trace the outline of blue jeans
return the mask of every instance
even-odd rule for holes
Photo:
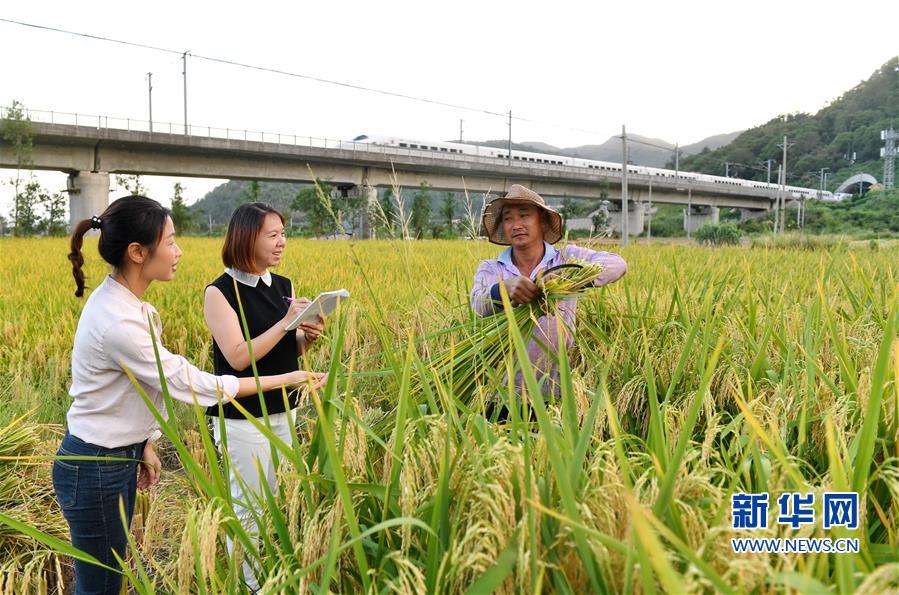
[[[120,567],[113,554],[115,552],[124,560],[127,549],[127,536],[134,508],[137,480],[137,460],[142,459],[145,442],[111,449],[88,443],[66,432],[56,456],[74,457],[83,456],[134,459],[129,461],[55,460],[52,469],[52,480],[57,500],[69,525],[72,545],[94,557],[103,564],[116,569]],[[75,561],[75,595],[119,595],[123,576],[86,562]],[[123,525],[119,507],[120,498],[123,502],[128,525]]]

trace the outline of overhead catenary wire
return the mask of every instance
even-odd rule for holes
[[[279,68],[246,63],[227,58],[205,55],[192,51],[188,54],[194,59],[315,82],[365,92],[459,110],[499,117],[506,119],[510,117],[508,111],[502,112],[479,107],[459,104],[432,98],[417,96],[390,90],[380,89],[359,84],[290,71]],[[0,17],[0,22],[44,31],[57,33],[147,50],[167,53],[181,57],[186,51],[156,45],[119,39],[106,36],[75,31]],[[594,130],[538,120],[521,116],[512,116],[511,120],[515,121],[605,137],[609,134]]]
[[[273,67],[247,63],[227,58],[208,55],[134,41],[119,39],[107,36],[82,32],[6,18],[0,17],[0,22],[18,26],[83,38],[91,40],[169,54],[176,57],[173,64],[184,60],[185,53],[193,59],[299,79],[370,93],[496,117],[526,123],[608,138],[608,133],[586,128],[544,121],[489,109],[424,97],[301,73]],[[627,142],[659,149],[668,152],[683,151],[676,146],[665,145],[629,136]],[[734,162],[727,162],[744,170],[767,171],[766,167]],[[803,180],[806,176],[799,174],[788,174],[786,179]],[[726,160],[714,157],[705,157],[722,165]]]

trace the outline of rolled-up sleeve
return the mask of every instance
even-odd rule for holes
[[[499,297],[497,284],[502,281],[502,274],[497,263],[494,261],[487,260],[480,263],[477,269],[474,277],[474,281],[471,293],[471,308],[480,316],[488,316],[497,312],[499,308],[497,306],[496,301]]]
[[[602,267],[602,271],[594,284],[597,287],[609,284],[617,281],[623,277],[627,271],[627,265],[623,258],[619,255],[614,253],[602,251],[596,251],[577,246],[567,246],[565,253],[567,259],[577,259],[598,264]]]
[[[195,399],[199,405],[208,406],[218,404],[219,394],[224,403],[235,397],[239,388],[239,380],[234,376],[226,375],[218,376],[202,371],[182,356],[171,353],[157,340],[159,359],[168,390],[172,397],[183,402],[194,403]],[[110,359],[129,372],[141,383],[157,391],[161,391],[161,384],[148,323],[141,324],[133,320],[124,320],[120,324],[112,325],[104,334],[104,349]]]

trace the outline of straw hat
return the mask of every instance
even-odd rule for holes
[[[504,196],[495,199],[488,203],[482,216],[482,235],[486,235],[490,242],[501,245],[510,245],[511,243],[504,233],[501,218],[502,209],[507,205],[522,204],[530,204],[542,210],[548,214],[549,225],[544,234],[544,240],[551,245],[557,242],[563,237],[563,229],[562,218],[560,214],[546,205],[544,199],[537,193],[521,185],[513,184]]]

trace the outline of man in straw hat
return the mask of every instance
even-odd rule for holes
[[[493,243],[509,247],[502,251],[497,258],[482,261],[476,270],[471,297],[471,306],[479,316],[491,315],[502,309],[500,283],[504,285],[513,306],[531,302],[539,297],[539,290],[535,280],[540,272],[574,260],[598,263],[603,270],[594,285],[601,286],[617,281],[626,273],[627,265],[618,254],[596,251],[573,245],[564,245],[559,250],[552,246],[564,237],[561,214],[546,205],[544,199],[538,193],[515,183],[504,196],[494,199],[487,205],[482,216],[482,233]],[[558,364],[555,355],[559,352],[556,315],[544,315],[539,320],[527,348],[528,354],[546,394],[558,394]],[[562,320],[566,349],[572,346],[576,303],[574,299],[559,302],[558,313]],[[520,371],[516,378],[516,386],[523,386]]]

